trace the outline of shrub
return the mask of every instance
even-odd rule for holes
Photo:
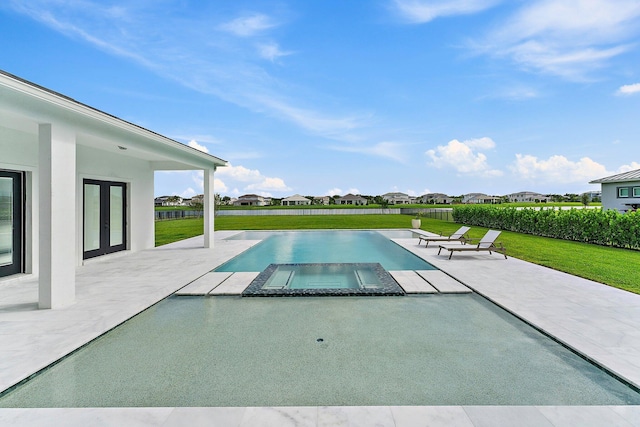
[[[568,210],[550,209],[543,209],[539,210],[530,208],[521,209],[486,206],[458,206],[453,209],[453,218],[455,222],[460,223],[541,236],[623,248],[640,249],[640,213],[634,212],[622,214],[614,210],[586,209],[572,209]]]

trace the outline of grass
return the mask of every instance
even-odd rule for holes
[[[640,275],[635,274],[634,266],[640,265],[640,251],[607,247],[577,242],[567,241],[504,231],[499,238],[507,248],[507,254],[523,260],[639,294],[640,294]],[[303,215],[299,216],[231,216],[217,217],[215,221],[216,230],[343,229],[364,229],[409,228],[412,216],[404,215]],[[199,218],[156,222],[156,246],[202,234],[203,220]],[[435,219],[423,218],[421,229],[437,233],[450,234],[459,228],[459,224]],[[471,231],[470,237],[478,238],[483,236],[487,229],[474,226]]]

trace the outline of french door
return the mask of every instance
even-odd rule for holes
[[[86,179],[83,182],[83,243],[83,259],[86,259],[119,251],[126,249],[127,242],[126,229],[126,183]]]
[[[24,180],[24,174],[20,172],[4,171],[0,170],[0,277],[2,277],[23,272],[24,216],[24,198],[23,194]]]

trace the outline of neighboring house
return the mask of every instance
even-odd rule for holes
[[[159,196],[161,197],[156,197],[154,200],[154,205],[162,207],[167,206],[181,206],[185,205],[185,200],[178,196]]]
[[[246,194],[248,195],[243,195],[233,202],[233,206],[265,206],[269,205],[270,201],[261,196],[253,194]]]
[[[534,203],[541,202],[545,203],[550,201],[550,197],[548,197],[539,193],[527,191],[520,192],[509,194],[505,196],[510,202],[529,202]]]
[[[470,193],[463,195],[462,199],[462,203],[469,204],[491,204],[500,203],[500,197],[491,196],[481,193]]]
[[[581,194],[586,195],[589,201],[589,202],[600,201],[602,196],[602,192],[600,191],[589,191]]]
[[[454,201],[453,197],[448,196],[442,193],[429,193],[424,195],[420,198],[420,202],[424,204],[450,204]]]
[[[329,205],[330,203],[331,197],[329,196],[320,196],[316,197],[313,197],[313,204],[320,205]]]
[[[40,308],[56,308],[72,304],[75,299],[76,268],[90,258],[100,257],[119,251],[138,251],[154,247],[154,172],[164,170],[200,170],[204,172],[205,198],[205,214],[204,233],[206,247],[213,247],[213,182],[215,168],[228,165],[226,161],[187,146],[169,138],[113,116],[10,74],[0,71],[0,199],[11,205],[8,215],[0,215],[0,234],[7,232],[7,239],[0,237],[0,282],[19,274],[38,276],[38,304]]]
[[[614,209],[623,212],[639,209],[640,205],[640,169],[635,170],[595,180],[588,182],[591,184],[601,184],[601,198],[603,209]]]
[[[412,204],[412,199],[409,195],[402,193],[394,192],[392,193],[387,193],[380,196],[388,203],[393,205],[402,204]]]
[[[198,194],[200,195],[196,195],[191,198],[189,204],[191,206],[202,206],[204,203],[204,194]]]
[[[348,194],[343,197],[337,198],[335,200],[336,204],[341,205],[366,205],[368,201],[367,200],[367,199],[358,195]]]
[[[282,206],[294,206],[311,205],[311,200],[298,194],[296,194],[296,195],[285,198],[281,201]]]

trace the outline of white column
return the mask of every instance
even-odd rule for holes
[[[214,248],[214,218],[215,214],[214,185],[214,176],[215,168],[213,169],[204,169],[204,207],[203,205],[204,212],[204,248]]]
[[[39,124],[39,131],[39,290],[39,308],[59,308],[73,303],[75,299],[76,199],[76,151],[75,134],[52,124]]]

